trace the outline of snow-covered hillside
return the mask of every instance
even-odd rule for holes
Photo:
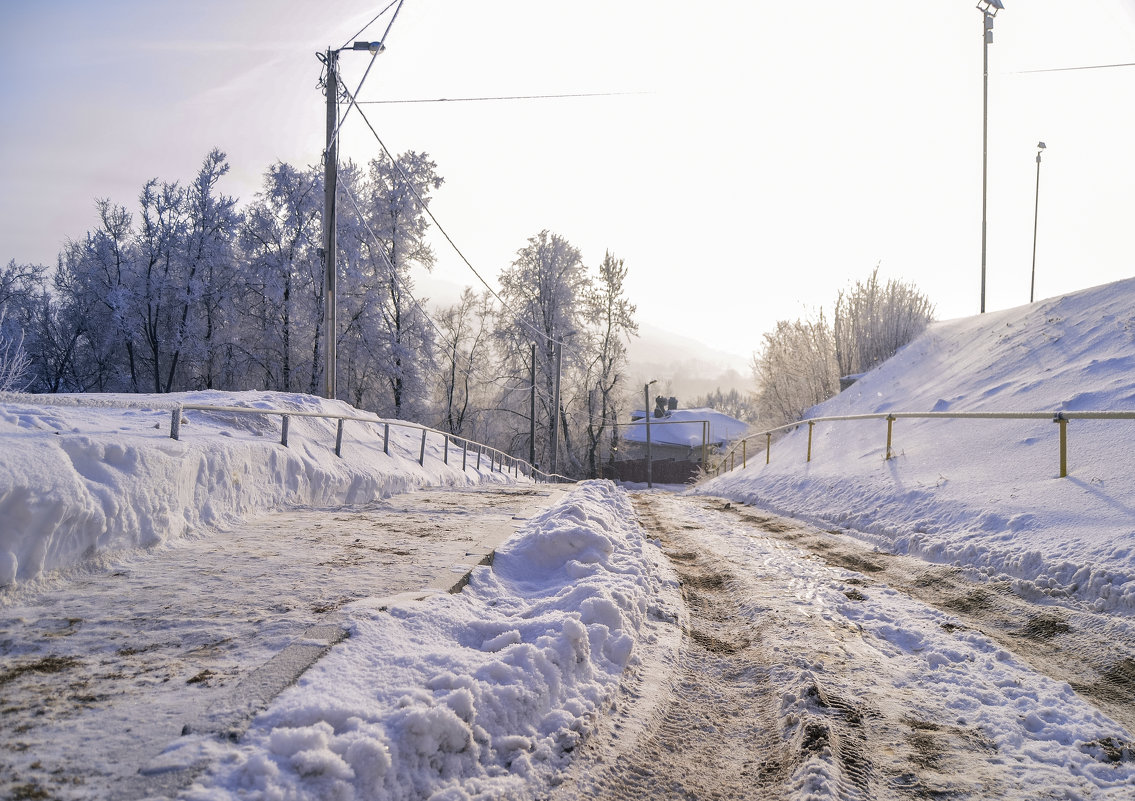
[[[886,423],[881,420],[816,423],[810,463],[806,462],[807,426],[773,443],[770,464],[750,446],[748,466],[702,485],[697,491],[754,503],[843,529],[886,550],[969,567],[1013,580],[1021,592],[1078,597],[1100,609],[1135,610],[1135,420],[1074,420],[1068,424],[1068,478],[1059,478],[1059,428],[1049,420],[1019,421],[989,420],[899,419],[894,424],[894,459],[885,460]],[[1135,409],[1135,283],[1132,279],[1006,311],[933,324],[924,334],[840,395],[810,411],[809,417],[894,412],[1082,411]]]
[[[336,427],[334,420],[297,416],[290,419],[289,448],[280,446],[281,417],[185,410],[179,440],[170,439],[171,408],[179,403],[363,416],[347,404],[298,394],[197,392],[166,395],[99,395],[44,397],[59,405],[42,405],[8,394],[0,405],[0,587],[129,548],[153,546],[204,528],[233,522],[256,512],[292,505],[330,507],[371,500],[425,485],[460,485],[513,479],[491,468],[487,455],[479,464],[475,457],[462,469],[462,448],[453,444],[447,465],[440,434],[427,439],[425,465],[420,465],[421,431],[392,425],[388,454],[383,453],[383,426],[353,422],[346,423],[340,458],[334,454]]]

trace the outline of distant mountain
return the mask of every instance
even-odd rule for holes
[[[754,389],[748,359],[735,353],[719,350],[698,340],[640,320],[640,336],[632,339],[628,348],[632,384],[641,385],[657,379],[656,394],[678,397],[680,406],[686,408],[697,398],[715,390],[749,392]],[[464,287],[452,281],[430,273],[416,278],[416,296],[429,299],[430,307],[443,307],[456,302]]]
[[[727,392],[732,389],[750,393],[754,388],[748,360],[736,354],[718,350],[697,340],[648,323],[640,322],[640,336],[631,341],[628,348],[629,370],[633,384],[642,385],[651,380],[658,380],[651,393],[677,397],[681,408],[688,408],[696,398],[718,389]]]

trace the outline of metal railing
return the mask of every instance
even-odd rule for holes
[[[1116,411],[1000,412],[897,412],[818,417],[798,421],[758,432],[734,443],[717,464],[707,475],[717,476],[735,469],[737,455],[740,450],[742,468],[747,467],[747,441],[765,437],[765,465],[771,462],[772,435],[782,431],[795,430],[805,425],[809,428],[805,462],[812,462],[813,431],[816,424],[830,422],[883,420],[887,421],[885,460],[891,460],[895,455],[893,448],[893,425],[897,419],[977,419],[1000,420],[1050,420],[1059,425],[1059,457],[1060,477],[1068,477],[1067,446],[1068,422],[1072,420],[1135,420],[1135,411],[1122,410]]]
[[[384,455],[390,455],[390,432],[392,427],[421,431],[421,442],[416,459],[420,465],[425,466],[427,439],[432,434],[444,439],[442,462],[449,465],[451,445],[461,448],[462,471],[468,469],[472,455],[476,456],[475,470],[481,470],[483,458],[488,457],[490,472],[512,473],[516,478],[524,477],[538,483],[575,482],[571,477],[540,471],[528,462],[487,445],[419,424],[397,420],[388,420],[379,417],[311,411],[256,408],[162,401],[137,401],[120,398],[89,400],[66,396],[0,393],[0,403],[13,404],[170,411],[170,439],[180,440],[183,415],[186,411],[200,411],[216,413],[244,415],[277,416],[281,418],[280,446],[289,447],[290,418],[318,418],[336,421],[334,453],[341,458],[345,425],[349,422],[381,426]]]

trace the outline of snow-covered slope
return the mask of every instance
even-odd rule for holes
[[[1099,608],[1135,610],[1135,420],[1099,421],[1074,420],[1068,424],[1068,478],[1059,478],[1059,428],[1049,420],[898,420],[894,423],[894,459],[885,460],[886,423],[880,420],[815,424],[811,463],[806,463],[806,426],[773,443],[770,465],[750,447],[750,466],[701,485],[696,491],[754,503],[844,528],[886,550],[972,567],[1014,580],[1022,591],[1077,596]],[[890,412],[1078,411],[1135,409],[1135,283],[1133,279],[1001,312],[933,324],[924,334],[842,394],[810,411],[809,417]]]
[[[292,416],[287,449],[280,445],[281,417],[185,410],[179,441],[169,438],[172,405],[179,403],[363,415],[346,404],[298,394],[197,392],[168,395],[91,395],[42,399],[70,405],[39,405],[8,394],[0,405],[0,587],[121,550],[155,545],[207,526],[230,523],[255,512],[291,505],[330,507],[384,497],[422,485],[455,485],[512,479],[491,469],[486,456],[478,470],[475,458],[462,470],[462,450],[454,444],[446,465],[441,436],[428,438],[424,466],[419,464],[421,431],[392,425],[388,455],[383,452],[383,426],[347,422],[340,457],[334,454],[336,428],[334,420]]]

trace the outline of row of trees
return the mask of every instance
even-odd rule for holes
[[[861,374],[880,364],[917,336],[933,318],[934,306],[914,286],[895,280],[880,285],[877,266],[868,279],[838,293],[833,320],[829,321],[821,308],[814,319],[778,321],[774,330],[764,334],[761,350],[753,355],[752,368],[756,385],[758,414],[764,427],[773,427],[801,419],[809,408],[840,392],[840,377]]]
[[[218,186],[229,169],[225,154],[214,149],[190,183],[150,181],[141,190],[136,211],[99,199],[95,229],[65,244],[55,269],[12,262],[0,269],[0,388],[48,392],[167,392],[202,389],[316,392],[323,386],[325,312],[322,249],[323,169],[273,164],[253,201],[243,209]],[[430,313],[413,292],[412,270],[433,268],[434,255],[425,238],[429,222],[425,207],[442,180],[427,155],[411,152],[340,169],[338,202],[338,381],[340,398],[381,415],[420,422],[501,445],[523,457],[531,451],[545,468],[554,462],[576,475],[595,474],[622,402],[627,340],[638,332],[624,286],[627,272],[622,261],[607,253],[595,272],[585,268],[579,251],[560,236],[544,230],[530,239],[499,277],[500,293],[466,291],[455,305]],[[534,373],[536,437],[529,435]]]

